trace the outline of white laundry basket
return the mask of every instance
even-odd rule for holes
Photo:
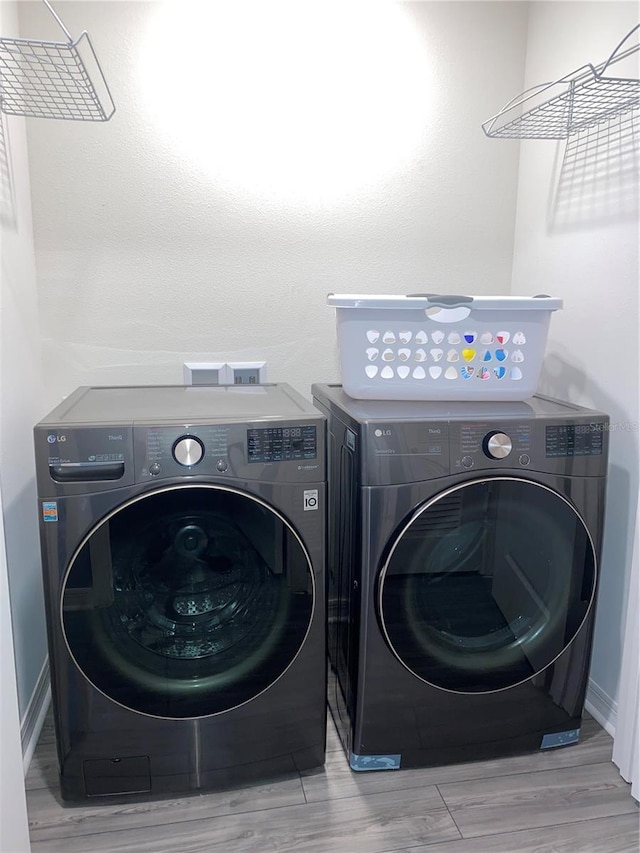
[[[384,295],[329,294],[327,301],[336,311],[341,378],[345,393],[357,399],[400,400],[474,400],[519,401],[532,396],[536,391],[542,365],[551,313],[562,308],[562,299],[547,296],[523,297],[438,295],[432,294]]]

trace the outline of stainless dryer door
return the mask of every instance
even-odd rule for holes
[[[378,616],[388,646],[405,667],[425,682],[452,691],[474,693],[505,689],[526,680],[550,665],[575,638],[594,600],[596,581],[596,557],[589,531],[572,505],[558,493],[534,482],[506,477],[471,481],[448,490],[421,505],[402,527],[390,546],[378,580]]]
[[[272,507],[255,497],[228,487],[212,485],[180,485],[147,493],[122,505],[92,529],[72,558],[65,575],[61,603],[61,619],[68,649],[82,673],[99,691],[122,706],[149,715],[170,718],[190,718],[219,713],[249,701],[272,685],[292,663],[306,638],[314,606],[314,578],[309,556],[294,528]]]

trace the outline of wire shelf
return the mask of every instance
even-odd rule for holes
[[[3,113],[30,117],[86,121],[108,121],[115,112],[115,106],[88,33],[84,32],[74,41],[48,1],[43,1],[67,37],[67,42],[34,40],[17,38],[0,38],[0,108]],[[92,76],[87,67],[92,65]]]
[[[630,36],[640,28],[640,23],[630,31],[615,49],[607,61],[597,68],[590,64],[584,66],[556,81],[531,88],[513,99],[498,113],[482,124],[485,135],[494,138],[546,139],[565,139],[577,132],[640,107],[640,80],[636,78],[605,76],[605,72],[610,65],[635,53],[640,49],[640,45],[636,45],[619,54],[619,49]]]

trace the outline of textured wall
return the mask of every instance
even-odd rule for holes
[[[638,373],[639,308],[638,205],[639,201],[638,118],[638,110],[622,119],[602,122],[599,126],[572,139],[569,144],[545,140],[522,143],[513,285],[514,294],[539,290],[564,298],[564,309],[553,316],[541,388],[542,392],[609,412],[614,428],[610,435],[610,464],[606,524],[592,667],[592,700],[602,700],[604,716],[615,715],[633,546],[638,495],[639,378]],[[638,21],[638,5],[632,2],[532,3],[527,58],[527,86],[559,78],[588,62],[602,63],[622,38]],[[639,77],[638,54],[610,67],[610,75]],[[626,44],[637,44],[637,35]]]
[[[403,4],[242,4],[242,20],[228,3],[181,3],[178,14],[163,24],[166,3],[64,2],[58,9],[72,35],[89,30],[118,105],[114,118],[105,125],[30,120],[29,141],[41,326],[47,376],[47,408],[80,383],[181,382],[183,360],[235,360],[267,358],[271,381],[287,381],[309,396],[311,382],[338,380],[333,310],[325,306],[327,292],[448,292],[507,293],[510,287],[518,153],[517,145],[497,145],[483,136],[481,122],[499,108],[522,83],[527,9],[521,2],[422,2]],[[23,2],[20,7],[22,36],[54,35],[42,3]]]

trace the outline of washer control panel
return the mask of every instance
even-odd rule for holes
[[[247,434],[248,448],[248,461],[252,463],[291,460],[300,460],[315,459],[317,455],[317,434],[316,427],[312,425],[289,427],[274,427],[250,429]]]
[[[136,427],[134,431],[134,444],[137,480],[141,482],[179,476],[221,476],[290,481],[294,479],[317,478],[324,465],[319,444],[321,438],[320,427],[312,423],[281,423],[275,426],[229,423],[191,424]]]

